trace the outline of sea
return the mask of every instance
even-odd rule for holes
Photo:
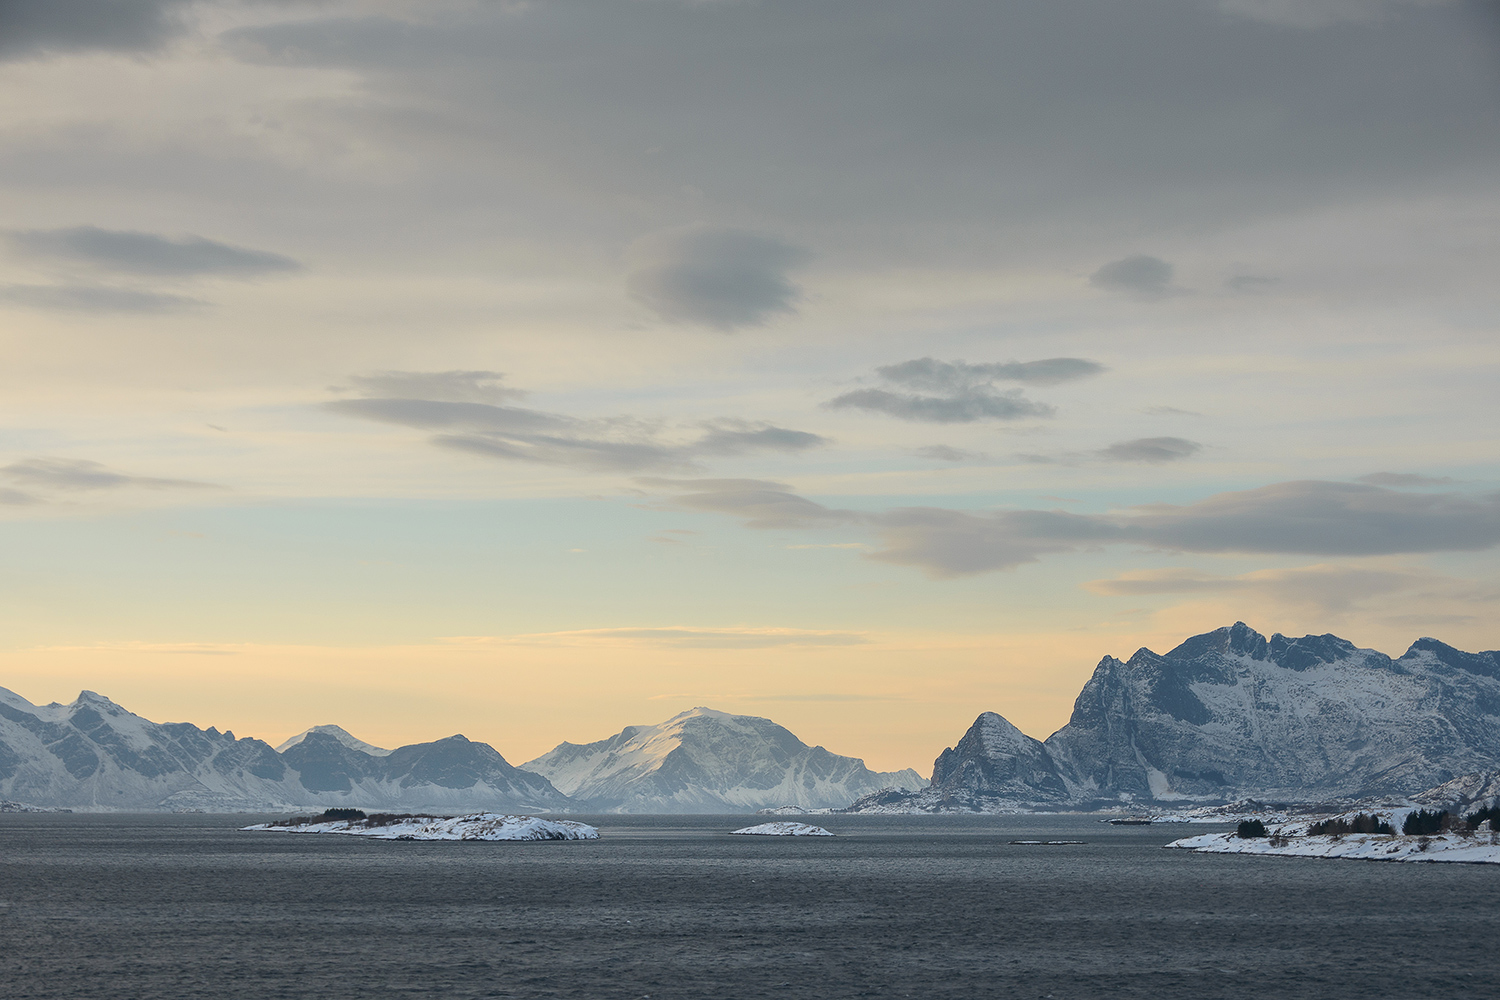
[[[1170,825],[1116,827],[1089,816],[956,817],[802,816],[837,833],[833,838],[731,837],[730,831],[761,820],[745,816],[577,816],[601,829],[598,841],[529,843],[383,842],[358,838],[240,831],[238,827],[272,817],[217,815],[0,814],[0,998],[176,998],[620,998],[1184,998],[1375,998],[1500,995],[1500,866],[1387,863],[1194,854],[1162,847],[1175,838],[1222,827]],[[1078,840],[1079,844],[1025,845],[1016,840]]]

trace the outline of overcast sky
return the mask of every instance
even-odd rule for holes
[[[1333,632],[1395,655],[1423,634],[1472,650],[1500,646],[1500,15],[1495,4],[1454,0],[545,0],[19,0],[0,6],[0,526],[4,536],[2,685],[40,703],[95,688],[149,717],[212,724],[272,740],[326,722],[387,745],[463,732],[518,760],[700,705],[771,717],[832,750],[921,770],[982,711],[998,711],[1038,738],[1060,726],[1096,661],[1242,620],[1265,632]]]

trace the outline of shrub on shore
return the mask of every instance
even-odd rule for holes
[[[1267,829],[1260,819],[1242,821],[1238,824],[1236,835],[1241,839],[1248,839],[1263,838],[1267,836]]]

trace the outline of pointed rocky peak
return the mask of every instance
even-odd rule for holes
[[[1191,637],[1167,653],[1166,658],[1194,660],[1202,659],[1216,654],[1220,656],[1245,656],[1259,661],[1267,658],[1267,638],[1241,621],[1233,625]]]
[[[1019,752],[1034,752],[1036,748],[1042,746],[1039,741],[1025,734],[1002,716],[994,712],[983,712],[971,727],[969,733],[975,734],[987,752],[993,756],[1004,755],[1013,755]]]
[[[120,706],[107,697],[89,690],[83,690],[69,707],[70,709],[89,708],[109,714],[129,714]]]

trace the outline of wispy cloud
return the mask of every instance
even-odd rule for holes
[[[998,390],[995,382],[1012,382],[1048,386],[1096,375],[1106,370],[1102,364],[1085,359],[1061,357],[1034,361],[971,364],[963,361],[945,362],[926,357],[877,368],[876,373],[890,388],[868,388],[849,391],[824,404],[833,409],[861,409],[911,421],[941,423],[966,423],[984,420],[1013,420],[1054,415],[1054,407],[1025,398],[1022,390]]]
[[[198,309],[208,305],[204,300],[186,296],[102,285],[65,284],[61,285],[20,285],[0,286],[0,299],[28,308],[69,312],[100,313],[173,313]]]
[[[716,512],[743,519],[747,527],[799,529],[852,525],[872,530],[884,545],[869,558],[919,568],[936,577],[950,577],[1009,568],[1037,561],[1040,557],[1108,544],[1137,544],[1168,551],[1346,556],[1370,556],[1447,551],[1481,551],[1500,544],[1500,493],[1469,497],[1446,494],[1412,494],[1369,485],[1316,481],[1285,482],[1251,490],[1218,494],[1188,505],[1152,504],[1099,515],[1074,514],[1058,510],[966,511],[927,507],[896,508],[874,513],[832,509],[795,493],[785,484],[751,480],[694,481],[648,480],[645,484],[679,491],[669,502],[674,508]]]
[[[210,483],[188,480],[131,475],[114,471],[95,461],[55,458],[31,458],[0,467],[0,478],[31,489],[69,492],[111,490],[124,488],[201,490],[222,488]]]
[[[871,641],[865,634],[855,632],[766,627],[724,627],[710,628],[682,626],[587,629],[499,636],[462,636],[444,638],[442,642],[463,645],[518,645],[624,644],[669,648],[769,648],[781,646],[843,646],[864,644]]]
[[[55,229],[11,231],[7,239],[23,253],[125,274],[178,278],[208,276],[247,278],[302,270],[300,262],[281,254],[245,248],[195,236],[174,238],[154,233],[103,229],[93,225]]]
[[[500,372],[385,372],[351,379],[351,387],[366,393],[398,392],[414,394],[333,400],[323,404],[326,409],[349,416],[438,433],[429,440],[435,445],[484,457],[612,472],[684,472],[700,470],[700,458],[734,456],[750,453],[796,453],[828,444],[822,435],[736,418],[703,421],[690,428],[671,429],[626,416],[586,419],[479,399],[504,400],[524,394],[500,384]]]

